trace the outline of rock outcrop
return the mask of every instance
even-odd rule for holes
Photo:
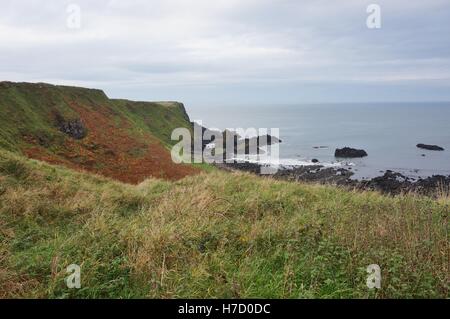
[[[415,145],[419,148],[428,150],[437,151],[444,151],[444,148],[441,147],[437,145],[420,144]]]
[[[347,147],[345,147],[341,149],[336,149],[335,153],[335,157],[346,158],[360,158],[368,156],[367,152],[365,150],[355,149]]]
[[[57,125],[60,131],[73,138],[78,140],[82,139],[87,136],[87,131],[85,127],[80,119],[70,120],[64,120],[61,116],[57,116]]]

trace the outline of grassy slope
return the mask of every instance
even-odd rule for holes
[[[354,193],[331,187],[305,185],[269,180],[248,175],[217,172],[205,173],[174,182],[151,179],[134,186],[26,159],[5,151],[0,152],[0,296],[7,297],[97,298],[102,297],[270,297],[278,298],[319,297],[327,298],[356,297],[448,297],[449,250],[448,233],[449,197],[436,200],[411,196],[386,197],[375,193]],[[72,263],[82,264],[82,289],[70,290],[64,286],[65,268]],[[383,278],[381,291],[369,291],[366,286],[366,266],[375,263],[381,265]]]
[[[190,128],[189,119],[182,104],[177,102],[138,102],[123,100],[109,99],[102,90],[44,84],[0,82],[0,147],[19,152],[23,134],[40,136],[46,135],[51,139],[64,139],[65,135],[56,129],[52,112],[56,111],[60,113],[67,119],[76,119],[80,116],[71,106],[69,101],[75,101],[79,104],[92,108],[104,107],[107,111],[115,116],[116,121],[126,118],[133,126],[129,129],[137,133],[141,132],[150,133],[168,146],[174,143],[170,138],[170,134],[175,127],[186,127]]]
[[[13,151],[20,151],[22,146],[27,143],[23,139],[24,134],[37,137],[44,136],[59,145],[66,136],[58,131],[54,125],[53,111],[57,111],[68,120],[79,118],[78,114],[67,103],[69,99],[76,99],[82,103],[101,103],[107,101],[106,95],[100,90],[86,89],[70,87],[56,86],[45,84],[18,83],[0,82],[0,146]]]
[[[167,145],[173,145],[177,142],[171,141],[171,135],[174,128],[179,128],[183,127],[191,129],[190,120],[186,113],[183,104],[176,102],[138,102],[126,100],[117,100],[110,100],[117,106],[119,110],[123,110],[124,115],[132,121],[136,125],[134,126],[140,128],[143,130],[148,130],[156,137]]]
[[[165,177],[172,179],[177,179],[196,172],[193,168],[181,165],[176,166],[172,164],[168,148],[173,143],[170,138],[170,134],[174,128],[191,126],[182,103],[172,102],[137,102],[110,99],[100,90],[42,84],[0,82],[0,148],[24,154],[30,157],[53,163],[62,164],[72,168],[79,168],[131,183],[139,182],[150,176]],[[67,121],[81,119],[87,129],[87,137],[82,140],[75,140],[60,132],[56,123],[56,113]]]

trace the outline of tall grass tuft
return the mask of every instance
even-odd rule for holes
[[[226,173],[215,170],[175,182],[150,179],[136,186],[123,184],[102,177],[85,174],[27,159],[0,150],[0,297],[77,298],[258,298],[447,298],[449,289],[449,194],[444,192],[437,200],[412,194],[390,197],[373,192],[349,191],[330,186],[308,185],[270,180],[241,173]],[[378,264],[382,271],[381,289],[370,290],[366,285],[366,267],[371,264]],[[81,289],[70,289],[65,285],[66,267],[71,264],[81,265]]]

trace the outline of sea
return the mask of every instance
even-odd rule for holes
[[[280,163],[284,165],[311,165],[314,158],[326,166],[340,166],[353,169],[355,179],[367,179],[382,175],[389,169],[413,177],[426,177],[434,175],[450,175],[450,102],[439,102],[422,103],[359,103],[276,105],[251,105],[185,106],[192,121],[202,122],[203,126],[216,129],[261,128],[278,128],[282,142],[280,146]],[[347,147],[367,150],[368,156],[360,159],[339,159],[334,157],[335,148]],[[444,148],[444,151],[430,151],[417,148],[418,143],[438,145]]]

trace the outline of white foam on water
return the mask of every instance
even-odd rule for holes
[[[243,157],[237,158],[233,158],[233,160],[244,161],[252,163],[274,167],[292,168],[302,166],[316,166],[320,165],[326,168],[333,167],[342,167],[344,163],[337,162],[329,163],[331,162],[325,162],[313,163],[312,161],[295,159],[282,159],[276,160],[268,158],[259,159],[257,155],[250,155]],[[355,165],[352,163],[345,163],[345,164],[350,166],[350,164]]]

